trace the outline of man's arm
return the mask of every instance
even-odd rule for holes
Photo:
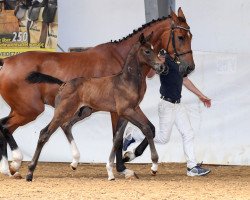
[[[211,99],[207,97],[200,91],[196,87],[186,76],[184,79],[183,77],[183,83],[185,87],[196,95],[197,95],[199,99],[203,102],[206,107],[210,107],[211,105]]]

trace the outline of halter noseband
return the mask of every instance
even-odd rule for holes
[[[190,32],[190,28],[188,28],[180,26],[176,26],[173,24],[172,23],[171,30],[171,36],[170,34],[169,39],[168,41],[166,50],[168,54],[168,49],[170,42],[170,40],[172,40],[172,44],[174,51],[174,57],[175,55],[174,60],[175,62],[179,62],[180,58],[179,60],[179,57],[190,53],[192,54],[192,50],[190,50],[186,52],[184,52],[178,53],[176,47],[175,43],[174,30],[176,29],[180,29],[185,30],[189,32]]]

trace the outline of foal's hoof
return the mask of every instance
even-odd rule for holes
[[[126,169],[124,171],[120,172],[121,175],[125,175],[125,179],[135,179],[133,178],[139,179],[138,175],[132,170]]]
[[[71,165],[70,164],[70,167],[74,172],[77,168]]]
[[[22,179],[22,177],[20,173],[19,172],[15,172],[12,176],[12,178],[17,179]]]
[[[115,179],[115,177],[110,178],[109,176],[108,181],[114,181]]]
[[[10,170],[11,175],[13,175],[18,172],[14,169],[14,168],[10,166],[9,170]]]
[[[31,182],[33,179],[33,175],[32,174],[28,174],[26,177],[26,181]]]
[[[151,170],[151,174],[152,176],[156,176],[157,172],[158,171]]]

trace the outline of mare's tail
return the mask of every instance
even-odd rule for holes
[[[46,83],[55,84],[62,85],[64,82],[59,79],[52,76],[48,75],[38,72],[32,71],[34,72],[32,72],[26,77],[26,81],[33,84],[36,83]]]

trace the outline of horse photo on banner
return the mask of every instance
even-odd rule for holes
[[[0,0],[0,7],[1,5],[0,14],[0,58],[12,56],[22,52],[29,51],[56,51],[58,34],[57,0],[10,0]]]

